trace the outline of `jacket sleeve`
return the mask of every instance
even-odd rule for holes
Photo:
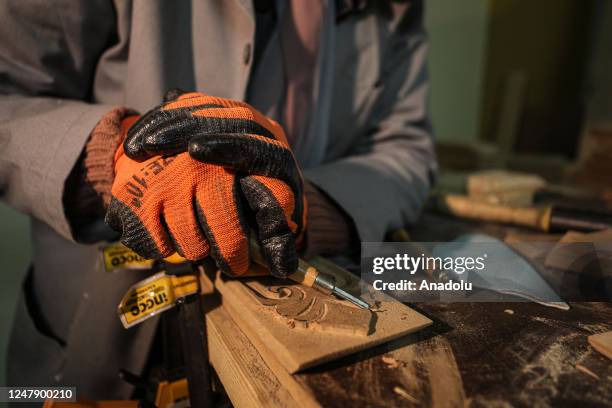
[[[385,59],[381,72],[382,88],[377,98],[377,105],[368,121],[368,132],[364,142],[355,147],[348,157],[305,171],[305,176],[332,197],[353,219],[361,241],[382,241],[387,231],[404,226],[417,218],[426,199],[437,169],[428,110],[428,98],[429,88],[426,62],[427,42],[419,19],[408,32],[391,39],[386,47],[396,51]],[[402,44],[398,49],[397,43]]]
[[[17,209],[45,222],[65,237],[72,238],[62,202],[66,180],[80,155],[90,132],[103,114],[111,110],[112,106],[86,103],[91,99],[95,69],[99,55],[113,42],[114,20],[112,4],[107,1],[78,2],[72,6],[62,6],[46,0],[7,0],[0,3],[0,70],[0,199]]]

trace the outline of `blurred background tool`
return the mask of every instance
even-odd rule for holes
[[[433,195],[432,203],[436,210],[462,218],[524,226],[547,232],[562,232],[570,230],[589,232],[606,229],[612,227],[612,212],[608,202],[601,195],[573,186],[550,184],[540,176],[530,173],[496,169],[464,173],[448,172],[442,175]]]
[[[528,227],[547,232],[555,232],[573,230],[585,232],[589,232],[612,228],[612,213],[561,207],[553,205],[546,205],[535,207],[524,207],[492,204],[476,200],[464,195],[457,195],[449,194],[438,197],[437,209],[460,218],[464,218],[482,221],[504,223]]]
[[[548,182],[538,174],[498,169],[471,171],[442,171],[433,192],[435,196],[446,194],[457,194],[466,195],[475,200],[496,204],[501,204],[515,206],[531,206],[538,203],[552,203],[581,208],[612,210],[612,201],[604,193],[595,191],[576,185],[553,183]]]

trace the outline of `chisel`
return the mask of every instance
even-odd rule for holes
[[[528,227],[546,232],[564,232],[570,230],[589,232],[612,228],[612,215],[608,213],[600,213],[592,211],[569,209],[551,205],[535,207],[515,207],[478,201],[464,195],[457,195],[447,194],[438,198],[438,209],[457,217],[482,221],[498,222]]]
[[[328,294],[333,294],[352,303],[361,308],[369,309],[370,305],[363,300],[350,294],[337,286],[334,276],[320,272],[312,265],[301,258],[299,258],[297,271],[287,277],[296,282],[318,290],[323,293]],[[258,264],[267,267],[267,264],[261,252],[261,250],[256,240],[252,238],[250,240],[250,252],[253,261]]]

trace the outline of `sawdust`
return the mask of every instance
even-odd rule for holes
[[[578,370],[598,380],[601,378],[596,374],[584,366],[580,364],[576,364],[575,367]]]
[[[531,319],[538,322],[551,325],[551,324],[555,324],[555,321],[550,319],[538,316],[532,316]]]
[[[525,365],[522,372],[530,374],[530,379],[525,385],[524,392],[538,392],[548,394],[553,397],[557,395],[558,391],[556,387],[560,377],[562,375],[581,358],[574,354],[573,350],[566,347],[578,334],[572,333],[558,339],[536,358],[532,363]]]
[[[393,389],[394,392],[398,395],[416,404],[416,403],[420,402],[419,401],[402,388],[397,386],[396,385]]]

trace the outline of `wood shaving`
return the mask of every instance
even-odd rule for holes
[[[401,366],[400,362],[394,358],[390,356],[382,356],[382,361],[390,368],[394,368],[392,369],[398,368]]]
[[[396,386],[393,389],[394,392],[398,395],[416,404],[418,404],[419,401],[408,393],[407,391],[400,387]]]
[[[384,312],[387,310],[381,308],[382,306],[382,302],[378,301],[374,301],[374,304],[370,307],[370,311],[374,313],[379,313]]]
[[[580,364],[576,364],[575,367],[578,370],[598,380],[601,378],[596,374],[584,366]]]
[[[505,308],[504,313],[511,315],[515,314],[513,313],[515,312],[511,309],[506,309]]]

